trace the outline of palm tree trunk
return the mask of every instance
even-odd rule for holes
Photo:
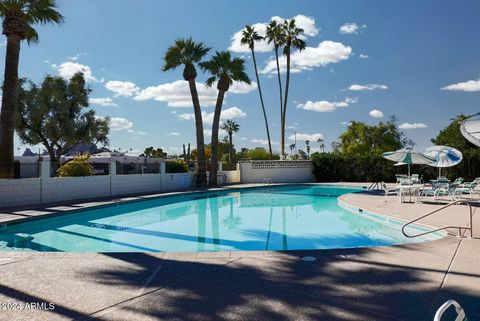
[[[232,138],[233,134],[232,131],[230,131],[228,132],[229,138],[229,168],[231,171],[232,167],[233,150],[232,145]]]
[[[283,111],[282,117],[282,121],[281,128],[282,126],[281,139],[281,150],[283,156],[285,153],[285,146],[284,148],[285,140],[285,130],[286,114],[288,95],[289,90],[290,74],[290,46],[287,46],[286,49],[287,63],[286,80],[285,95]]]
[[[189,85],[192,99],[194,109],[196,132],[196,138],[198,155],[197,158],[198,169],[197,182],[197,187],[205,187],[207,184],[206,174],[205,153],[204,135],[203,128],[203,124],[200,104],[196,87],[195,79],[191,79],[188,81]]]
[[[211,150],[211,164],[209,180],[209,186],[217,186],[218,160],[218,136],[220,119],[221,111],[225,94],[225,90],[219,90],[216,103],[212,127]]]
[[[281,124],[281,128],[283,128],[283,96],[282,87],[280,70],[278,53],[278,49],[276,46],[275,48],[276,63],[277,69],[277,73],[279,88],[280,108],[280,114],[281,120],[280,118]]]
[[[273,158],[273,155],[269,130],[267,115],[265,110],[262,92],[259,79],[257,66],[256,62],[256,58],[252,47],[251,53],[252,51],[252,56],[254,64],[255,73],[258,86],[259,93],[261,104],[262,110],[263,112],[266,129],[268,142],[269,148],[270,160],[274,159]]]
[[[16,35],[9,35],[7,38],[4,79],[3,87],[2,106],[0,117],[0,178],[14,178],[14,124],[17,101],[18,69],[19,62],[20,46],[21,38]]]

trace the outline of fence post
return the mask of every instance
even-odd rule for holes
[[[164,190],[164,186],[163,186],[165,174],[166,174],[166,165],[165,161],[161,161],[159,164],[160,168],[159,172],[160,174],[160,192],[163,192]]]
[[[114,178],[112,177],[116,176],[116,162],[114,161],[110,161],[109,167],[110,166],[109,172],[110,184],[110,198],[114,197],[113,196],[113,182]]]
[[[44,203],[44,199],[43,195],[44,187],[45,182],[50,178],[51,174],[51,167],[50,160],[44,159],[42,159],[40,163],[39,177],[40,181],[40,203],[42,204]]]

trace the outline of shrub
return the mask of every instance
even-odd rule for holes
[[[166,164],[166,173],[183,173],[188,172],[189,168],[187,164],[183,161],[181,160],[179,161],[167,161]]]
[[[86,155],[78,156],[64,164],[57,170],[57,175],[60,177],[68,177],[89,176],[93,176],[93,168],[88,162],[90,155]]]
[[[314,174],[317,181],[330,182],[336,181],[357,182],[372,182],[377,181],[396,182],[395,174],[407,174],[407,165],[398,166],[394,166],[394,162],[385,159],[379,155],[362,155],[331,153],[313,153],[312,158],[314,166]],[[442,169],[442,174],[453,180],[458,177],[462,177],[466,180],[472,180],[480,176],[480,149],[465,152],[463,161],[459,165],[449,168]],[[426,181],[438,177],[438,168],[433,167],[426,165],[411,165],[411,173],[417,173]]]

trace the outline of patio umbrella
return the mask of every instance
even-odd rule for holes
[[[463,121],[460,126],[460,130],[462,134],[468,141],[477,146],[480,147],[480,113],[471,116]]]
[[[432,163],[428,164],[429,166],[438,167],[439,169],[439,176],[441,176],[441,168],[451,167],[457,165],[462,161],[463,157],[462,153],[456,149],[448,146],[433,146],[426,149],[423,154],[436,160]]]
[[[403,149],[391,152],[386,152],[381,155],[387,159],[392,161],[404,163],[408,165],[408,177],[411,177],[410,170],[410,164],[430,164],[436,160],[421,153],[417,152],[410,148]]]

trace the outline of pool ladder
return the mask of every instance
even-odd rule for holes
[[[418,237],[437,232],[442,230],[451,229],[458,229],[458,237],[464,237],[466,231],[468,231],[471,238],[473,237],[473,216],[475,211],[472,210],[472,206],[469,201],[463,200],[457,200],[446,205],[440,208],[430,212],[413,220],[408,222],[402,226],[402,232],[405,236],[409,238],[413,238]],[[469,226],[459,226],[451,225],[442,227],[425,232],[411,235],[406,232],[406,227],[424,218],[439,212],[453,205],[459,205],[464,204],[468,206],[469,214]],[[464,231],[462,235],[462,230]]]
[[[273,185],[273,180],[272,182],[271,178],[264,178],[263,181],[263,185],[266,187],[268,187],[267,192],[267,193],[271,193],[271,189]]]

